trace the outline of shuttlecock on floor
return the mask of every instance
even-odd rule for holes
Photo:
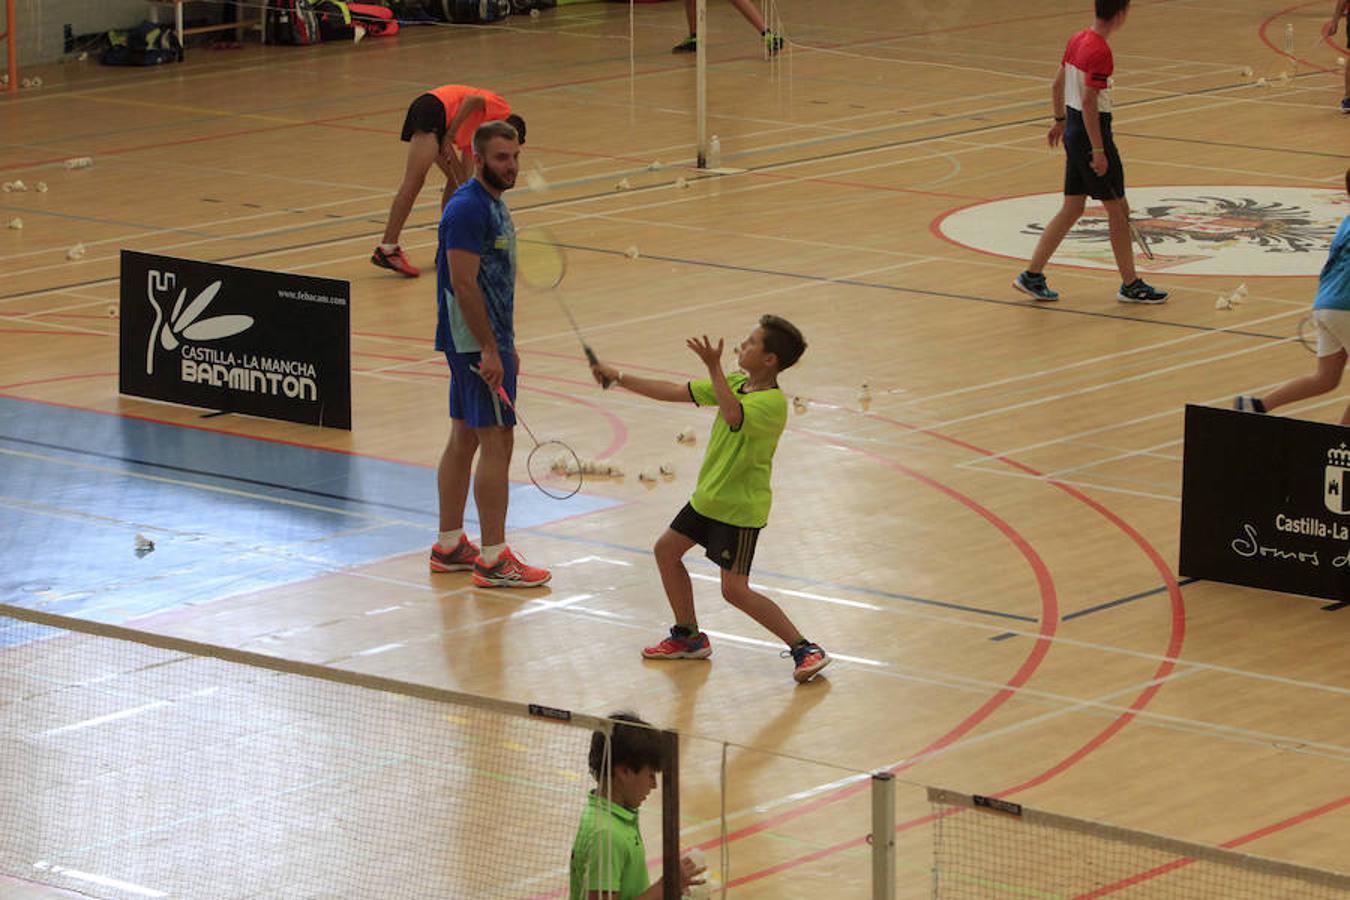
[[[653,160],[647,167],[649,171],[657,171],[661,169],[663,164],[658,160]]]
[[[13,184],[13,190],[16,192],[26,192],[28,189],[26,184],[21,180],[16,180]]]
[[[696,434],[693,427],[688,427],[677,433],[676,439],[678,443],[685,444],[694,444],[696,441]]]
[[[110,304],[107,309],[108,318],[118,318],[119,314],[119,308],[117,304]]]
[[[616,183],[615,189],[619,191],[627,191],[631,189],[631,184],[627,178],[622,178]]]
[[[1245,283],[1240,283],[1234,291],[1233,290],[1232,298],[1235,302],[1239,302],[1244,299],[1245,299],[1248,294],[1248,289]]]
[[[1336,61],[1338,67],[1345,68],[1347,64],[1347,58],[1343,56],[1338,56]]]
[[[5,193],[14,192],[14,187],[13,182],[4,182],[0,187]]]
[[[861,385],[857,398],[858,404],[864,411],[868,410],[872,401],[872,396],[868,384],[866,383]]]
[[[541,170],[537,165],[526,172],[525,177],[527,186],[532,190],[541,191],[548,189],[548,183]]]
[[[21,79],[21,87],[27,89],[33,87],[33,83],[31,78],[26,77]]]
[[[794,412],[798,415],[805,415],[808,411],[808,403],[806,399],[799,396],[795,396],[792,402]]]
[[[662,463],[659,467],[659,473],[663,476],[672,477],[676,474],[674,464],[668,461]]]
[[[685,189],[689,187],[689,183],[685,178],[681,177],[677,177],[674,182],[674,186],[678,189]]]
[[[155,548],[154,542],[143,535],[138,533],[134,539],[134,548],[136,555],[143,556],[153,551]]]
[[[1244,77],[1249,79],[1253,76],[1254,72],[1251,66],[1245,66],[1240,70],[1240,74]]]
[[[22,218],[16,217],[7,222],[7,228],[15,230],[21,230],[24,228]]]
[[[541,14],[539,8],[531,8],[529,14],[531,18],[539,18]]]
[[[659,475],[658,470],[650,468],[643,468],[639,474],[639,480],[648,483],[656,483],[659,479]]]
[[[70,260],[76,260],[85,256],[86,252],[85,246],[81,243],[77,243],[68,249],[67,254],[67,258]]]
[[[84,61],[88,58],[88,53],[83,51],[78,54],[77,59],[79,61]]]
[[[635,246],[629,246],[624,252],[625,256],[630,259],[638,259],[640,256],[640,250]]]
[[[1215,310],[1229,310],[1233,308],[1231,297],[1229,295],[1219,294],[1215,302]]]
[[[36,191],[42,193],[46,193],[49,189],[47,183],[42,181],[36,182]]]
[[[1267,78],[1263,77],[1259,77],[1256,82],[1257,86],[1264,87],[1268,86]]]

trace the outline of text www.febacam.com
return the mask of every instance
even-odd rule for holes
[[[332,297],[321,295],[312,294],[305,291],[297,291],[278,289],[278,297],[282,299],[302,300],[312,302],[318,302],[333,305],[346,305],[348,299],[341,297]]]

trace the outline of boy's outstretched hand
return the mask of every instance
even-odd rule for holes
[[[710,340],[705,334],[700,338],[687,338],[687,345],[704,363],[711,371],[721,371],[721,358],[724,347],[724,341],[720,339],[714,348]]]
[[[596,382],[606,389],[617,381],[619,376],[619,371],[614,367],[598,361],[591,366],[591,372]]]

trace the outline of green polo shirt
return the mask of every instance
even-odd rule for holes
[[[708,518],[739,527],[763,528],[766,524],[772,501],[771,481],[773,456],[787,421],[787,402],[783,391],[778,387],[748,392],[742,391],[748,377],[742,373],[730,373],[726,378],[743,409],[743,421],[738,429],[732,430],[720,413],[715,419],[696,488],[690,502],[695,511]],[[689,381],[688,388],[692,401],[701,406],[716,406],[718,401],[711,380]]]
[[[612,802],[591,792],[574,840],[570,863],[570,900],[585,900],[590,891],[608,892],[618,900],[630,900],[650,887],[644,844],[639,829],[638,812]]]

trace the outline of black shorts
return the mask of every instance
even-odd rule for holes
[[[723,569],[738,574],[749,575],[760,528],[734,526],[706,517],[696,511],[690,504],[686,504],[670,524],[671,529],[705,548],[707,557]]]
[[[427,93],[421,95],[414,100],[408,109],[403,126],[401,140],[407,142],[418,132],[434,133],[437,137],[438,143],[443,143],[447,127],[446,111],[443,103],[435,95]]]
[[[1102,114],[1100,118],[1101,135],[1108,162],[1108,169],[1105,176],[1099,176],[1091,169],[1092,147],[1091,142],[1083,123],[1082,112],[1067,106],[1063,142],[1066,154],[1064,194],[1068,196],[1086,195],[1099,200],[1111,200],[1124,198],[1124,184],[1123,167],[1112,134],[1110,113]]]

